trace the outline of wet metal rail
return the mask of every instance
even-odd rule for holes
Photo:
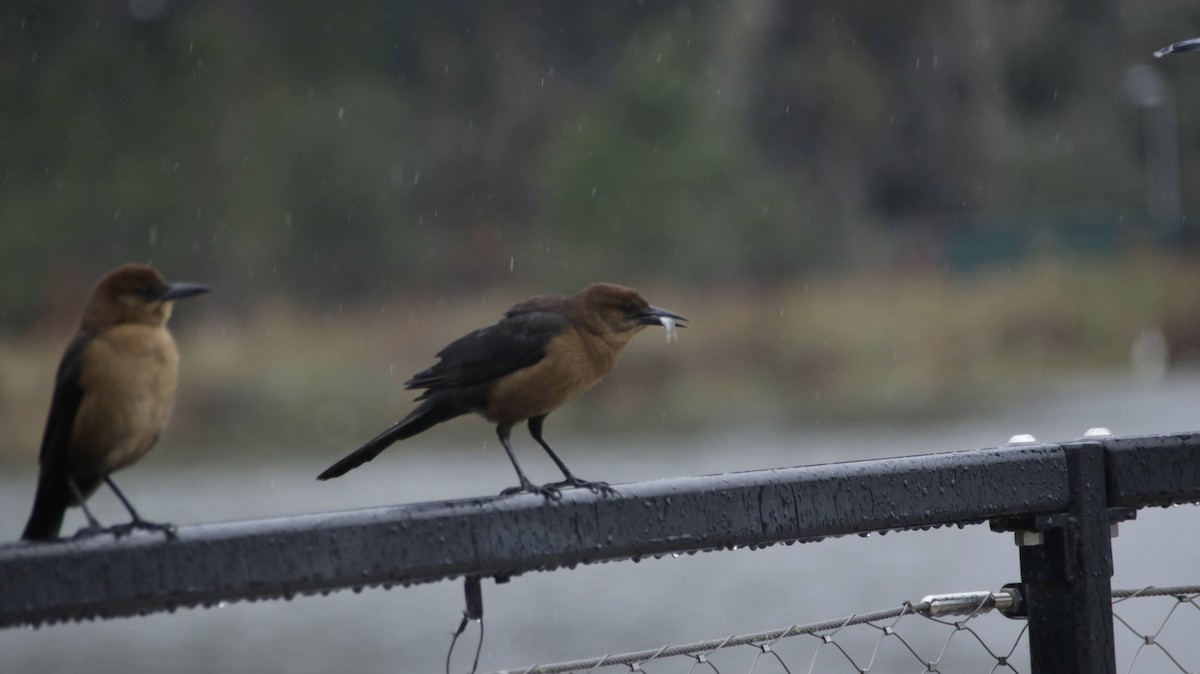
[[[145,531],[118,539],[107,535],[52,544],[0,544],[0,627],[140,614],[240,600],[278,598],[369,586],[421,583],[465,576],[504,579],[517,574],[594,562],[706,550],[805,541],[850,534],[990,522],[994,529],[1015,531],[1022,548],[1022,595],[1029,620],[1034,661],[1046,657],[1045,671],[1112,671],[1102,661],[1112,659],[1110,523],[1133,516],[1138,507],[1200,501],[1200,434],[1119,438],[1097,437],[1061,444],[1014,444],[992,449],[662,480],[618,486],[616,496],[569,489],[557,502],[530,495],[437,502],[251,521],[180,527],[175,541]],[[1054,649],[1038,654],[1038,635],[1045,633]]]

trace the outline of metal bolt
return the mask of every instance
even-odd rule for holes
[[[1111,432],[1107,427],[1094,427],[1088,429],[1083,436],[1084,438],[1105,437],[1113,436]]]
[[[1024,445],[1035,444],[1038,442],[1035,436],[1031,434],[1015,434],[1008,439],[1007,445]]]
[[[1015,544],[1020,547],[1029,547],[1042,545],[1044,542],[1044,533],[1037,531],[1027,531],[1018,531],[1014,532]]]

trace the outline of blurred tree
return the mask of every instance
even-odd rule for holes
[[[27,325],[56,287],[77,285],[126,260],[151,260],[184,277],[253,285],[260,293],[285,293],[302,302],[362,302],[413,289],[465,290],[496,282],[518,266],[524,282],[570,290],[593,278],[683,277],[702,285],[784,280],[828,269],[946,260],[956,249],[1031,250],[1031,241],[1094,228],[1100,241],[1126,241],[1110,224],[1139,225],[1144,195],[1139,121],[1116,89],[1125,68],[1172,39],[1200,33],[1200,14],[1165,1],[994,5],[981,0],[908,4],[643,2],[606,5],[357,2],[343,5],[145,0],[89,6],[13,0],[0,9],[0,325]],[[1200,67],[1181,59],[1160,66],[1185,110],[1197,104]],[[1180,114],[1185,211],[1194,205],[1199,127]]]

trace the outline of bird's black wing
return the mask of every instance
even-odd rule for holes
[[[84,394],[80,379],[83,366],[84,353],[89,343],[96,337],[96,333],[82,330],[75,337],[65,351],[56,374],[55,388],[39,454],[39,462],[44,466],[57,460],[63,460],[67,456],[72,428]]]
[[[538,362],[545,356],[545,347],[549,340],[569,326],[569,319],[560,312],[524,309],[522,304],[509,311],[501,321],[494,325],[476,330],[450,344],[437,354],[439,362],[433,366],[416,374],[405,383],[406,388],[436,390],[482,384]]]
[[[80,382],[84,352],[96,333],[80,332],[72,341],[63,356],[56,375],[56,382],[39,456],[40,470],[38,484],[32,510],[22,536],[23,540],[50,540],[59,535],[66,509],[77,502],[69,483],[72,478],[69,467],[71,432],[85,392]],[[82,483],[76,481],[77,490],[84,495],[92,493],[99,478],[91,478]]]

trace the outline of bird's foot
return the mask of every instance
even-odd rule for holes
[[[585,488],[594,493],[607,496],[616,494],[616,490],[611,487],[607,482],[599,481],[590,481],[581,479],[574,476],[571,476],[561,481],[552,483],[543,486],[558,490],[564,488]]]
[[[531,493],[538,494],[549,500],[557,500],[561,498],[561,492],[553,485],[546,485],[538,486],[527,480],[522,480],[521,485],[514,487],[507,488],[501,492],[501,496],[506,496],[524,493]]]
[[[111,532],[114,536],[118,538],[131,533],[135,530],[140,530],[155,531],[163,533],[167,539],[173,540],[177,540],[176,528],[173,524],[152,522],[138,518],[133,520],[128,523],[110,527],[107,531]]]
[[[87,538],[105,533],[109,530],[104,528],[98,523],[92,523],[79,529],[71,538],[75,540]]]

